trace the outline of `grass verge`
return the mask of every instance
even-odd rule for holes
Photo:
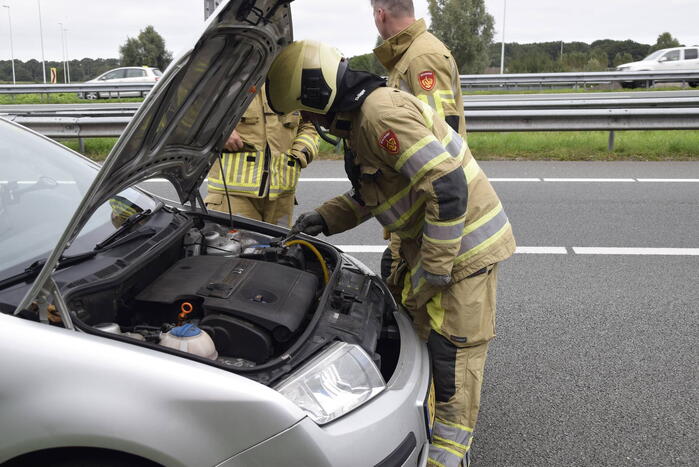
[[[469,145],[475,157],[480,160],[545,160],[568,161],[618,161],[622,160],[643,161],[699,161],[699,131],[636,131],[616,132],[616,144],[613,152],[607,150],[609,132],[538,132],[516,133],[471,133],[468,137]],[[85,155],[97,161],[103,161],[116,141],[115,138],[85,139]],[[319,159],[330,160],[342,159],[341,153],[328,143],[321,141]],[[79,143],[75,140],[60,141],[71,149],[79,151]]]
[[[132,98],[116,98],[93,100],[79,99],[75,93],[52,93],[50,94],[29,94],[7,95],[0,95],[0,105],[29,104],[69,104],[104,103],[137,102],[143,101],[143,98],[134,97]]]

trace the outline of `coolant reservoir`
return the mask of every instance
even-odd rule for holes
[[[174,328],[167,333],[161,335],[160,345],[196,355],[213,360],[218,359],[218,354],[213,341],[210,336],[199,328],[191,324],[185,324],[185,325]]]

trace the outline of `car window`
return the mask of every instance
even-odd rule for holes
[[[128,69],[126,72],[126,77],[129,78],[133,78],[144,77],[147,75],[146,74],[145,70],[139,69]]]
[[[107,80],[114,79],[119,79],[124,78],[125,74],[125,70],[121,69],[119,70],[115,70],[110,72],[103,76],[103,79]]]
[[[685,49],[684,52],[684,59],[687,60],[693,60],[699,58],[699,49]]]
[[[98,171],[92,164],[61,146],[14,125],[0,122],[0,156],[2,163],[0,174],[0,279],[13,274],[4,272],[22,270],[33,260],[46,257],[55,246],[96,175]],[[153,199],[134,189],[128,189],[101,206],[93,215],[71,247],[69,254],[76,254],[90,250],[116,230],[127,214],[156,207]]]
[[[157,69],[153,69],[152,72],[153,70],[154,75],[159,77],[163,75],[162,74],[161,70]]]
[[[680,59],[680,51],[678,50],[672,50],[674,51],[667,52],[663,57],[664,61],[679,61]]]
[[[643,61],[647,61],[656,59],[660,57],[664,52],[665,51],[660,50],[658,51],[656,51],[651,54],[643,59]]]

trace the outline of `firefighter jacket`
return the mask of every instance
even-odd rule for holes
[[[301,169],[306,167],[318,153],[319,137],[312,124],[302,121],[299,112],[279,116],[272,111],[267,102],[263,89],[254,99],[242,117],[236,128],[245,144],[243,151],[232,153],[223,153],[221,163],[215,162],[208,175],[208,193],[225,194],[224,179],[221,173],[221,165],[224,167],[225,181],[229,195],[276,199],[282,194],[294,192],[298,181]]]
[[[325,221],[328,235],[340,233],[356,226],[373,216],[389,231],[401,238],[401,256],[410,267],[413,290],[417,294],[425,283],[424,272],[452,276],[455,283],[483,268],[508,258],[516,248],[511,227],[500,200],[463,139],[424,102],[407,93],[392,88],[382,87],[372,92],[358,111],[337,115],[331,130],[342,137],[341,127],[347,131],[359,179],[353,182],[356,189],[325,203],[317,209]]]
[[[427,31],[424,20],[420,19],[407,28],[385,41],[374,50],[376,57],[388,70],[388,86],[403,90],[419,98],[436,110],[437,114],[448,122],[460,135],[465,136],[466,130],[463,101],[458,67],[449,49],[438,39]]]

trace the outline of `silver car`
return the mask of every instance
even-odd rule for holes
[[[159,69],[145,66],[137,67],[123,67],[107,71],[96,78],[85,82],[85,84],[136,84],[140,83],[155,84],[162,77],[162,73]],[[139,97],[146,97],[147,91],[88,91],[79,93],[77,97],[91,100],[95,100],[100,98]]]
[[[223,3],[211,17],[195,47],[175,60],[153,89],[101,168],[84,157],[15,124],[0,120],[0,370],[0,465],[27,465],[304,466],[425,466],[434,404],[427,350],[414,334],[407,314],[394,302],[384,283],[362,264],[329,244],[310,237],[287,238],[288,229],[205,210],[199,187],[236,123],[261,84],[274,55],[292,39],[289,1],[278,0],[233,0]],[[151,178],[168,179],[180,196],[177,202],[160,199],[135,187]]]

